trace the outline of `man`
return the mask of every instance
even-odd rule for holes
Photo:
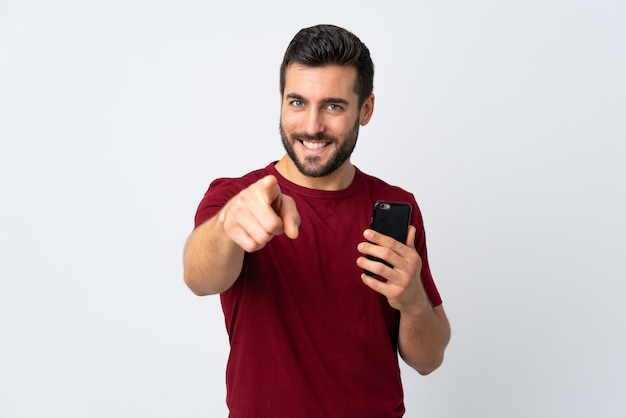
[[[194,230],[189,237],[184,252],[184,276],[187,284],[196,295],[220,294],[231,347],[227,368],[227,403],[232,417],[401,417],[405,412],[397,353],[420,374],[428,374],[440,366],[451,331],[429,268],[422,219],[413,195],[362,172],[351,163],[350,156],[356,144],[359,127],[368,124],[374,110],[373,65],[367,48],[355,35],[337,26],[319,25],[299,31],[288,46],[280,71],[281,116],[280,132],[286,153],[279,161],[236,179],[216,179],[210,186],[198,208]],[[367,229],[375,200],[409,201],[414,209],[406,244]],[[366,257],[371,256],[388,262],[392,267]],[[362,274],[366,269],[379,277]]]

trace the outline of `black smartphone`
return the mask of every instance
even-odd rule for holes
[[[410,222],[412,210],[411,204],[406,202],[378,201],[374,204],[370,228],[385,235],[389,236],[402,243],[405,244],[407,239],[408,229]],[[393,268],[393,266],[383,260],[371,256],[367,256],[368,259],[384,263],[388,266]],[[369,275],[374,275],[366,269],[365,273]]]

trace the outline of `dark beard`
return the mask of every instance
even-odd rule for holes
[[[304,161],[299,160],[294,150],[292,143],[297,141],[308,140],[313,140],[337,143],[339,142],[337,138],[321,133],[313,136],[302,133],[293,134],[289,139],[282,128],[282,121],[279,125],[279,129],[283,145],[287,153],[296,166],[300,173],[306,176],[318,178],[326,176],[336,171],[351,155],[355,148],[358,137],[359,129],[359,120],[358,117],[353,128],[346,136],[345,140],[339,149],[338,148],[325,165],[321,165],[319,156],[312,156],[306,157]]]

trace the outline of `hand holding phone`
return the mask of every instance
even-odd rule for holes
[[[393,238],[402,244],[406,244],[407,235],[411,217],[412,209],[410,203],[405,202],[377,201],[374,205],[370,228],[382,234]],[[393,268],[391,264],[378,258],[367,255],[368,259],[381,262],[390,267]],[[364,270],[367,275],[374,276],[371,272]]]

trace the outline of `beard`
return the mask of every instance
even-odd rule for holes
[[[313,136],[303,133],[297,133],[287,136],[280,121],[279,128],[283,145],[287,153],[301,174],[310,177],[324,177],[336,171],[351,155],[355,148],[358,137],[359,129],[359,120],[358,117],[352,129],[341,141],[336,137],[331,136],[321,133]],[[320,156],[306,156],[304,160],[300,160],[295,152],[293,144],[304,140],[321,141],[336,144],[340,144],[338,149],[330,156],[327,162],[323,164]]]

